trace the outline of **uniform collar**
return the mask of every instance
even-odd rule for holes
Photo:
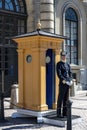
[[[66,60],[60,60],[65,63],[66,63]]]

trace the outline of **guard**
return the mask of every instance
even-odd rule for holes
[[[62,117],[66,117],[67,116],[67,112],[66,103],[68,99],[69,95],[69,88],[72,84],[72,74],[70,65],[66,62],[66,58],[67,54],[64,50],[60,55],[61,55],[61,62],[60,60],[57,64],[57,69],[56,67],[57,71],[57,75],[59,79],[59,92],[57,104],[57,117],[62,118]],[[63,105],[63,109],[62,107]]]

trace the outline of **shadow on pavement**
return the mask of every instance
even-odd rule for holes
[[[0,128],[2,128],[2,130],[12,130],[19,129],[17,130],[26,129],[32,129],[30,128],[35,129],[40,129],[41,127],[45,127],[45,124],[42,123],[38,124],[36,118],[34,117],[20,118],[15,118],[7,117],[5,120],[5,122],[0,122]],[[47,125],[46,126],[47,128]]]

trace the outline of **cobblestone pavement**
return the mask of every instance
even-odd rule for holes
[[[16,110],[14,109],[10,109],[9,107],[9,103],[5,102],[4,104],[5,110],[5,116],[6,122],[2,123],[0,121],[0,130],[67,130],[66,125],[65,127],[51,126],[53,125],[43,124],[39,124],[36,122],[36,118],[35,117],[19,118],[14,118],[16,119],[11,118],[12,113],[16,112]],[[71,101],[73,101],[72,108],[72,114],[74,115],[78,115],[82,117],[82,122],[78,122],[72,126],[72,130],[87,130],[87,99],[86,92],[87,94],[86,90],[85,92],[81,92],[75,96],[74,97],[70,97]]]

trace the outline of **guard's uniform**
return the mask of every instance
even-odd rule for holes
[[[63,110],[62,108],[63,111],[62,113],[64,117],[65,116],[67,115],[66,103],[68,99],[69,93],[69,85],[68,85],[65,83],[64,85],[63,80],[68,81],[70,81],[72,77],[71,69],[69,64],[65,62],[61,61],[57,63],[57,74],[59,78],[59,92],[57,104],[57,116],[61,116],[61,107],[63,103]]]

